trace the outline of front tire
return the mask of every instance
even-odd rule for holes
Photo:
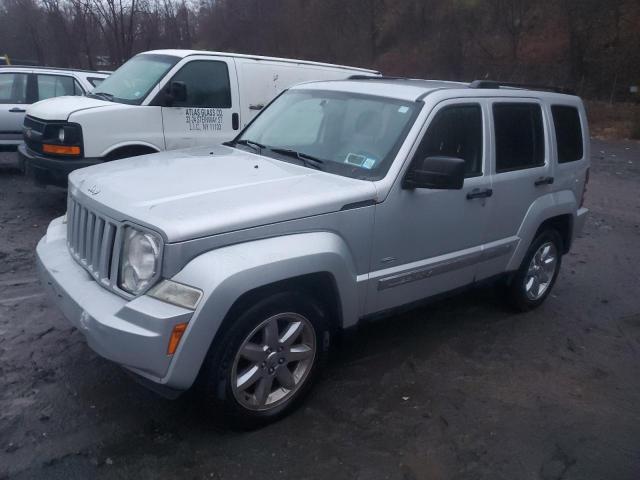
[[[235,428],[248,429],[256,428],[281,418],[295,409],[308,393],[325,363],[328,352],[330,333],[325,311],[313,297],[303,292],[285,292],[271,295],[246,306],[211,347],[200,374],[199,381],[202,392],[203,405],[215,421]]]
[[[508,287],[508,298],[510,303],[517,311],[528,311],[541,305],[550,293],[559,273],[561,264],[561,253],[563,249],[562,238],[556,230],[549,229],[543,231],[536,236],[525,256],[520,267],[512,279]]]

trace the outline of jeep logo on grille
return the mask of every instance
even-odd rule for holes
[[[93,195],[98,195],[96,194],[100,193],[100,190],[97,185],[92,185],[87,191]]]

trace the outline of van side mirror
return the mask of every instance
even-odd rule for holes
[[[465,161],[459,158],[442,156],[433,156],[414,160],[410,166],[403,180],[402,187],[405,189],[426,188],[433,189],[463,189],[465,174]]]
[[[168,87],[165,91],[165,106],[172,106],[174,102],[185,102],[187,99],[187,88],[185,83],[181,81],[171,81]]]

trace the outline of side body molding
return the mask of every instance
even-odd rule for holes
[[[358,298],[355,265],[345,241],[333,232],[310,232],[270,238],[232,245],[211,251],[194,258],[172,280],[200,288],[205,293],[177,350],[166,377],[161,382],[181,390],[190,387],[195,379],[211,343],[214,339],[223,320],[235,301],[243,294],[257,288],[291,278],[314,273],[328,273],[334,278],[339,296],[343,327],[354,325],[358,319]]]

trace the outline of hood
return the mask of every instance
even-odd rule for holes
[[[163,233],[168,242],[176,242],[289,220],[337,211],[347,204],[376,199],[376,188],[372,182],[348,178],[222,146],[158,153],[111,162],[75,171],[69,177],[70,193],[91,209],[91,204],[116,220],[130,220]]]
[[[66,121],[72,113],[82,110],[119,105],[103,100],[90,98],[83,96],[63,96],[48,99],[35,103],[28,107],[26,114],[39,119],[46,120]]]

